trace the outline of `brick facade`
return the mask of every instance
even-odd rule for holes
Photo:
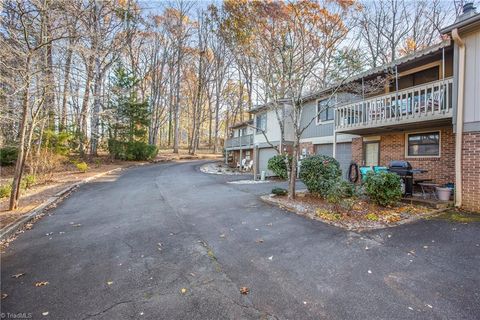
[[[300,143],[300,148],[299,153],[302,154],[304,148],[305,150],[306,148],[307,155],[311,155],[315,154],[314,146],[312,142],[303,142],[305,143]]]
[[[233,167],[234,167],[238,164],[236,163],[241,163],[240,154],[240,150],[234,150],[229,152],[233,153],[232,154],[232,161],[228,164]],[[247,160],[252,160],[254,159],[253,154],[253,149],[245,149],[247,150],[242,150],[242,159],[245,158],[247,158]]]
[[[393,132],[380,135],[380,166],[388,166],[389,162],[393,160],[406,160],[410,162],[413,168],[420,168],[428,170],[428,173],[415,175],[417,179],[431,179],[436,183],[443,184],[449,182],[455,182],[455,136],[452,127],[445,127],[441,128],[433,128],[428,130],[440,130],[440,152],[441,156],[437,158],[433,157],[412,158],[405,155],[406,145],[405,132]],[[363,163],[363,138],[354,138],[352,142],[352,158],[360,167]]]
[[[467,210],[480,212],[480,132],[465,132],[463,135],[462,158],[462,207]]]

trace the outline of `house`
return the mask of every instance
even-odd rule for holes
[[[254,136],[253,140],[254,146],[254,172],[259,174],[264,170],[267,176],[275,175],[267,168],[269,159],[281,152],[286,152],[291,153],[293,142],[293,125],[289,116],[291,107],[279,101],[279,105],[265,104],[256,107],[249,111],[253,115],[254,123]],[[282,129],[284,133],[282,138]]]
[[[471,3],[466,3],[462,15],[458,17],[454,24],[441,31],[445,35],[449,35],[452,40],[446,40],[439,44],[403,57],[389,64],[370,70],[350,79],[346,83],[355,83],[360,84],[380,78],[389,79],[382,88],[361,95],[353,93],[350,100],[336,105],[334,119],[334,137],[346,134],[353,135],[351,145],[352,160],[360,165],[373,166],[387,166],[391,160],[408,160],[414,168],[420,168],[428,171],[415,176],[416,179],[429,180],[437,184],[455,183],[455,204],[469,210],[480,211],[480,175],[480,16]],[[334,138],[333,147],[334,151],[339,141]]]
[[[300,155],[322,154],[334,156],[340,163],[346,179],[349,166],[352,161],[361,166],[387,166],[393,160],[404,160],[425,171],[415,175],[415,179],[430,181],[437,184],[453,183],[455,187],[455,204],[469,210],[480,212],[480,18],[472,3],[465,3],[462,13],[452,25],[442,30],[446,40],[438,44],[402,57],[390,63],[367,71],[350,78],[340,84],[303,97],[301,127],[309,127],[303,132],[300,142]],[[287,104],[278,109],[266,104],[250,111],[254,115],[253,150],[256,174],[267,170],[268,159],[277,154],[277,150],[291,152],[293,137],[293,127],[288,116],[289,108]],[[284,141],[281,141],[281,128],[278,119],[282,119],[281,123],[284,131]]]
[[[243,159],[244,159],[248,162],[253,159],[253,137],[254,133],[253,124],[253,120],[249,120],[234,125],[229,128],[231,137],[225,140],[226,163],[230,164],[231,167],[241,164]]]

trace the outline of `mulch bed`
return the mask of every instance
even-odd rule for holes
[[[351,198],[345,199],[338,204],[332,204],[321,198],[306,192],[298,192],[295,200],[289,200],[287,196],[282,196],[270,195],[262,196],[262,200],[307,217],[350,230],[355,230],[359,231],[373,229],[379,229],[398,225],[424,218],[437,214],[445,210],[438,210],[416,205],[400,203],[395,206],[389,207],[384,207],[374,204],[363,198]]]

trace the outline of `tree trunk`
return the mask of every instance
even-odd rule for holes
[[[96,74],[94,86],[94,91],[93,110],[91,120],[91,133],[90,156],[97,156],[98,143],[99,139],[100,132],[99,131],[100,121],[99,117],[100,113],[100,105],[101,85],[103,77],[102,72],[100,69],[100,62],[98,56],[95,58],[96,66]]]
[[[80,115],[79,142],[79,151],[82,157],[85,153],[85,143],[87,139],[87,128],[88,108],[90,93],[90,85],[93,75],[94,60],[94,56],[92,53],[88,59],[87,66],[87,75],[84,94],[82,104]]]
[[[292,165],[290,173],[288,191],[288,198],[292,200],[294,200],[296,196],[296,182],[298,158],[298,154],[299,138],[295,137],[293,146],[292,159]]]
[[[72,41],[71,41],[68,48],[65,66],[64,77],[63,90],[62,107],[61,112],[60,131],[65,131],[67,127],[67,102],[69,90],[69,85],[71,65],[72,58],[73,52],[72,45]]]
[[[14,210],[18,207],[18,203],[20,188],[20,182],[22,178],[24,168],[25,146],[26,131],[28,111],[29,100],[30,78],[30,63],[31,57],[29,52],[25,63],[25,89],[22,104],[22,117],[20,122],[19,135],[19,146],[13,179],[9,205],[9,210]]]
[[[177,76],[175,97],[174,118],[174,126],[173,149],[173,153],[179,153],[179,140],[180,112],[180,97],[181,75],[181,43],[179,43],[178,48],[177,72]]]

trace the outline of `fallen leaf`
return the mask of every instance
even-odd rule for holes
[[[72,227],[80,227],[83,225],[81,224],[73,224]]]
[[[1,300],[2,300],[8,297],[8,294],[4,293],[1,293]]]
[[[180,290],[182,294],[185,294],[187,291],[187,289],[185,288],[183,288]]]
[[[25,226],[25,230],[29,230],[33,228],[33,224],[31,223],[27,223]]]
[[[43,317],[44,316],[47,316],[49,313],[47,310],[46,312],[42,312]]]
[[[25,273],[17,273],[19,274],[15,274],[10,277],[14,278],[18,278],[17,279],[25,275]]]
[[[240,289],[240,293],[244,295],[247,295],[249,292],[249,288],[247,287],[241,287]]]
[[[35,285],[37,287],[45,286],[49,284],[49,282],[47,281],[39,281],[41,282],[36,282]]]
[[[107,285],[109,285],[109,286],[113,284],[113,281],[107,281]]]

